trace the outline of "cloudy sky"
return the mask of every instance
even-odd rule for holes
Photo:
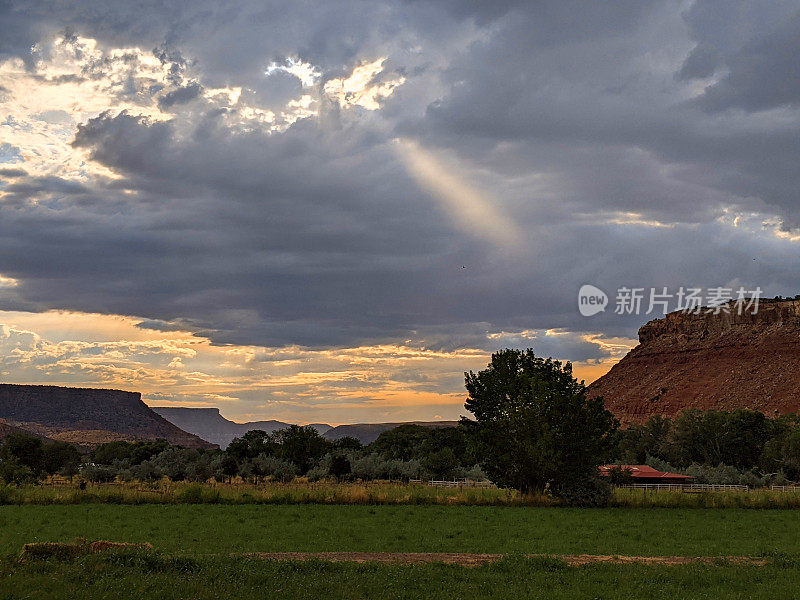
[[[615,2],[418,0],[295,2],[52,2],[1,0],[0,5],[0,379],[7,382],[82,385],[139,390],[150,405],[218,406],[228,418],[344,422],[455,418],[464,413],[463,370],[481,368],[494,348],[532,346],[539,354],[572,360],[587,382],[602,374],[634,344],[638,326],[661,313],[615,315],[613,298],[619,288],[762,288],[765,295],[800,293],[800,1],[619,1]],[[589,282],[610,294],[608,309],[590,318],[578,313],[577,290]]]

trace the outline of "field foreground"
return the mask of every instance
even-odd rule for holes
[[[473,506],[222,505],[162,504],[130,505],[0,505],[0,598],[215,598],[589,598],[793,598],[800,583],[800,511],[728,509],[586,509]],[[115,550],[60,560],[20,559],[20,549],[28,542],[68,542],[81,538],[152,544],[155,550]],[[464,556],[471,556],[470,569],[463,566]],[[419,553],[433,553],[420,561]]]
[[[513,490],[490,487],[437,487],[426,485],[383,482],[309,482],[301,479],[288,483],[271,482],[230,484],[173,482],[166,480],[155,482],[91,483],[83,489],[67,482],[14,486],[0,484],[0,505],[36,504],[41,505],[106,504],[179,504],[274,505],[300,504],[361,505],[436,505],[544,507],[558,506],[559,500],[544,494],[522,494]],[[675,491],[615,488],[612,494],[610,506],[632,508],[731,508],[776,509],[800,508],[800,491],[784,492],[765,489],[687,493]]]
[[[508,557],[498,562],[470,568],[439,563],[404,565],[324,561],[288,562],[231,557],[190,558],[156,553],[123,551],[91,555],[71,561],[4,562],[0,567],[0,598],[47,598],[140,600],[144,598],[183,599],[313,599],[317,598],[390,599],[537,598],[603,598],[612,599],[645,598],[661,599],[692,598],[796,598],[795,591],[800,584],[800,571],[796,562],[782,560],[763,566],[745,566],[727,563],[668,566],[646,566],[627,564],[597,564],[573,566],[555,558],[530,558]]]
[[[273,553],[249,553],[242,555],[248,558],[282,561],[316,561],[397,564],[413,564],[440,563],[471,567],[498,562],[505,559],[507,555],[480,553],[399,553],[377,552],[277,552]],[[771,563],[770,559],[738,556],[719,557],[590,555],[523,555],[529,559],[539,559],[552,558],[571,566],[599,563],[657,565],[679,565],[697,563],[715,564],[726,563],[750,566],[764,566]]]
[[[169,553],[191,555],[261,552],[450,552],[517,554],[578,554],[664,556],[800,556],[800,510],[703,509],[586,509],[466,506],[223,505],[127,505],[92,504],[60,506],[0,506],[0,554],[18,553],[27,542],[67,542],[79,538],[152,544],[157,550]]]

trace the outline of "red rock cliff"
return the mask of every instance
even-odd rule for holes
[[[800,301],[762,301],[757,312],[747,311],[740,315],[732,305],[731,312],[690,314],[675,312],[645,324],[639,331],[639,344],[605,375],[589,386],[590,396],[604,396],[607,407],[624,423],[643,423],[652,415],[674,416],[687,408],[730,410],[744,408],[762,411],[771,416],[800,410]]]

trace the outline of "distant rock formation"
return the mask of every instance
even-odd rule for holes
[[[209,448],[214,446],[195,435],[187,433],[154,412],[142,402],[140,393],[115,390],[34,385],[0,384],[0,417],[9,425],[21,428],[49,438],[87,446],[118,440],[128,441],[165,439],[172,444],[198,448]]]
[[[409,422],[381,423],[351,424],[346,424],[335,427],[324,434],[324,437],[330,440],[334,440],[346,437],[352,437],[358,439],[362,444],[366,445],[376,440],[381,433],[395,428],[402,425],[412,424],[417,425],[435,428],[444,427],[453,427],[458,425],[458,421],[435,421],[431,422],[421,421],[413,421]]]
[[[152,407],[154,411],[182,429],[195,434],[224,448],[235,438],[239,437],[252,430],[262,430],[269,433],[289,427],[289,423],[273,420],[238,423],[227,419],[220,414],[220,408],[167,407]],[[349,424],[332,427],[326,424],[309,424],[328,440],[335,440],[344,437],[353,437],[365,444],[371,443],[383,432],[408,423],[398,422],[397,423]],[[410,423],[432,427],[445,427],[457,425],[458,421],[440,421],[428,422],[418,421]]]
[[[800,301],[761,301],[757,312],[747,311],[740,315],[732,304],[729,311],[716,314],[704,310],[699,314],[674,312],[644,325],[639,331],[639,344],[605,375],[588,386],[590,397],[604,396],[606,407],[624,423],[642,423],[654,415],[673,417],[687,408],[729,410],[744,408],[761,411],[770,416],[800,411]]]
[[[182,429],[193,433],[224,448],[235,438],[243,435],[249,430],[262,430],[268,433],[287,428],[290,424],[274,420],[260,421],[241,423],[231,421],[222,416],[219,408],[169,407],[153,407],[152,410]],[[311,424],[322,434],[331,429],[331,425],[323,424]]]

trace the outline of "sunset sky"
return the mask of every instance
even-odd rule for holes
[[[140,390],[149,405],[216,406],[229,418],[331,423],[453,419],[464,413],[463,371],[482,368],[495,349],[533,347],[537,354],[572,360],[578,377],[593,381],[635,345],[638,326],[662,313],[615,315],[613,297],[619,288],[760,287],[766,296],[800,294],[800,2],[712,1],[611,2],[414,0],[298,2],[0,2],[0,381]],[[593,283],[611,297],[607,310],[589,318],[578,313],[578,288]]]

